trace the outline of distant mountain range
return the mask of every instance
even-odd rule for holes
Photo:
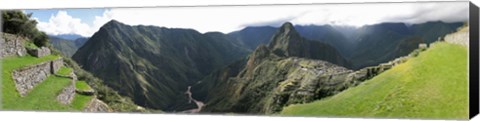
[[[76,40],[80,38],[88,38],[81,35],[75,34],[59,34],[57,35],[48,35],[51,36],[67,40]]]
[[[68,57],[72,57],[75,52],[87,41],[88,41],[88,38],[82,37],[74,39],[68,39],[62,38],[58,36],[51,36],[50,34],[49,39],[49,43],[53,45],[54,48],[58,50],[63,54]]]
[[[270,98],[261,90],[268,91],[278,86],[279,79],[291,78],[286,75],[294,70],[305,70],[302,68],[312,66],[324,69],[333,69],[330,74],[359,69],[369,66],[377,65],[407,54],[417,48],[419,43],[430,43],[447,34],[455,31],[462,23],[429,22],[421,24],[408,25],[401,23],[383,23],[355,28],[351,27],[323,25],[295,26],[288,22],[279,28],[266,26],[262,27],[247,27],[241,30],[225,34],[218,32],[200,33],[192,29],[179,29],[151,26],[130,26],[114,20],[104,24],[82,47],[75,44],[58,44],[56,45],[74,46],[79,47],[72,58],[86,70],[105,81],[104,83],[134,100],[136,104],[150,108],[173,112],[196,108],[185,95],[188,86],[192,86],[193,97],[206,103],[205,111],[213,111],[220,112],[224,111],[245,112],[267,112],[270,103],[266,103]],[[243,84],[232,87],[232,82]],[[304,77],[318,78],[317,76],[307,75]],[[259,103],[251,107],[245,105]],[[331,90],[336,90],[338,86],[334,86]],[[61,41],[51,43],[65,43]]]

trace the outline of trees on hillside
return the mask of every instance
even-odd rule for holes
[[[45,33],[40,31],[36,28],[37,22],[37,21],[31,18],[32,14],[26,14],[21,11],[17,10],[5,10],[7,11],[2,11],[2,31],[8,33],[20,35],[28,38],[32,40],[35,45],[40,46],[45,46],[48,42],[48,37]]]

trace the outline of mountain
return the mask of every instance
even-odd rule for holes
[[[75,40],[74,39],[75,46],[78,48],[82,47],[89,39],[90,38],[81,37],[83,38],[79,38]]]
[[[333,47],[331,45],[327,44],[321,42],[308,40],[302,37],[296,30],[291,23],[287,22],[281,27],[273,37],[268,46],[271,51],[277,55],[281,56],[292,57],[297,57],[315,59],[323,60],[339,65],[346,67],[350,66],[346,59]]]
[[[248,50],[252,51],[259,45],[264,44],[264,45],[268,44],[268,43],[271,38],[275,33],[277,29],[278,28],[276,28],[269,26],[264,26],[260,27],[247,27],[239,31],[228,33],[228,37],[229,36],[237,43],[245,48],[250,49]]]
[[[227,65],[247,55],[248,51],[229,40],[227,35],[220,33],[207,33],[203,34],[191,29],[183,29],[148,26],[131,26],[112,20],[104,25],[74,54],[73,59],[82,66],[82,68],[92,73],[96,76],[104,80],[104,83],[116,90],[121,94],[132,98],[136,104],[149,108],[172,112],[185,110],[195,108],[194,104],[190,103],[184,92],[186,91],[188,86],[195,84],[199,80],[214,70]]]
[[[75,40],[80,38],[84,38],[86,37],[76,34],[60,34],[58,35],[48,35],[51,36],[55,36],[55,37],[67,40]]]
[[[355,83],[356,79],[349,75],[353,71],[335,64],[348,64],[342,56],[331,46],[320,42],[307,40],[300,36],[291,23],[285,23],[277,31],[270,41],[268,46],[262,45],[258,46],[247,58],[236,62],[224,68],[209,75],[192,87],[195,99],[203,100],[206,104],[204,112],[227,112],[260,114],[263,113],[273,113],[279,111],[285,105],[311,101],[324,97],[319,95],[331,95],[336,93]],[[329,84],[320,88],[319,85]]]
[[[343,56],[348,56],[352,53],[354,45],[349,39],[349,34],[352,30],[352,28],[340,26],[336,27],[337,26],[325,25],[320,26],[316,25],[307,25],[303,26],[297,25],[295,28],[301,36],[306,38],[310,40],[313,40],[328,44],[332,46],[338,50]]]
[[[49,43],[53,45],[54,48],[58,50],[64,55],[68,57],[70,57],[76,52],[78,48],[75,44],[74,41],[68,40],[67,40],[53,36],[49,36]]]
[[[64,55],[68,57],[72,57],[75,52],[87,41],[88,41],[88,38],[84,38],[82,37],[75,40],[71,40],[60,38],[56,36],[49,36],[49,43],[53,45],[54,48],[58,50]]]
[[[425,43],[429,44],[435,41],[440,37],[444,36],[449,33],[455,32],[457,28],[464,24],[460,23],[454,23],[432,22],[426,22],[428,23],[416,24],[409,26],[403,23],[384,23],[365,26],[358,28],[354,34],[352,38],[355,45],[354,50],[351,55],[346,58],[352,62],[354,70],[355,69],[365,68],[364,67],[377,65],[380,63],[384,63],[399,57],[404,56],[416,49],[420,43]]]
[[[360,69],[365,67],[377,65],[394,59],[398,57],[404,56],[411,52],[421,43],[425,43],[429,44],[438,40],[438,38],[454,31],[464,23],[461,22],[447,23],[439,21],[432,21],[430,22],[408,25],[404,23],[382,23],[370,25],[366,25],[361,27],[342,26],[322,25],[296,25],[294,27],[301,36],[308,40],[317,41],[327,44],[333,47],[353,65],[349,68],[356,69]],[[245,29],[235,32],[229,33],[233,38],[237,38],[238,43],[248,43],[245,48],[254,49],[259,45],[268,43],[276,28],[267,26],[260,26],[258,27],[246,27]]]

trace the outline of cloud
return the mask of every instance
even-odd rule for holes
[[[96,16],[93,25],[89,26],[77,18],[73,18],[63,11],[51,17],[48,22],[40,22],[39,27],[40,29],[52,34],[74,33],[86,36],[90,36],[100,28],[105,23],[113,19],[129,25],[150,25],[167,27],[172,28],[191,28],[203,33],[211,31],[217,31],[226,33],[238,30],[248,26],[278,26],[282,23],[288,21],[298,25],[307,25],[312,24],[319,25],[330,24],[337,25],[360,26],[385,22],[402,22],[414,24],[430,21],[434,21],[455,22],[468,20],[468,2],[423,2],[419,3],[379,3],[357,4],[325,4],[303,5],[251,6],[225,6],[203,7],[172,7],[150,8],[112,8],[106,11],[100,16]]]
[[[289,21],[295,24],[305,25],[312,24],[320,25],[327,24],[357,26],[361,26],[369,24],[375,24],[383,22],[392,22],[421,23],[429,21],[436,21],[453,22],[464,21],[468,19],[468,2],[422,2],[420,3],[380,3],[358,4],[328,4],[306,5],[259,6],[197,7],[144,8],[121,8],[108,11],[111,19],[115,19],[130,25],[150,25],[163,26],[177,28],[192,28],[201,32],[218,31],[226,33],[240,29],[247,26],[260,26],[264,25],[277,26],[284,22]]]
[[[58,35],[59,34],[71,34],[73,33],[78,34],[84,36],[90,36],[92,33],[91,27],[87,24],[83,23],[80,18],[74,18],[71,16],[65,11],[60,11],[56,14],[51,16],[48,22],[42,22],[40,21],[37,25],[38,29],[42,30],[48,34]]]

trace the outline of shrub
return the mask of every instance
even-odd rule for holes
[[[45,46],[48,42],[48,37],[45,33],[40,31],[36,28],[37,22],[37,21],[31,18],[32,14],[26,14],[21,11],[17,10],[5,10],[7,11],[2,11],[2,31],[8,33],[15,34],[26,37],[32,40],[34,44],[40,47]]]

